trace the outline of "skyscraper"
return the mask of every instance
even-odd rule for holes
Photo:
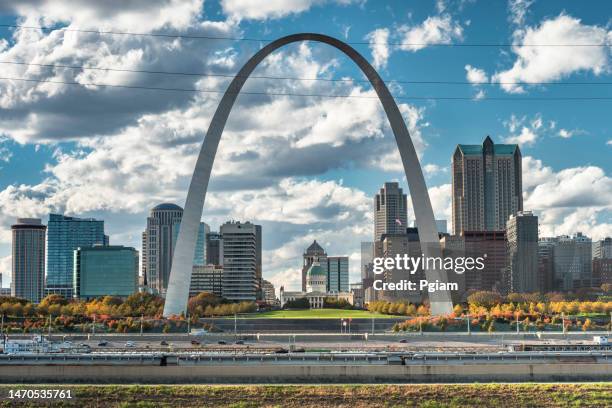
[[[562,236],[556,237],[553,253],[554,259],[554,284],[556,289],[566,291],[584,287],[590,287],[592,284],[592,244],[591,239],[579,232],[573,236]]]
[[[45,292],[59,294],[70,299],[73,295],[73,274],[74,250],[80,247],[90,247],[96,245],[108,245],[108,238],[104,233],[104,221],[91,218],[79,218],[56,214],[50,214],[47,231],[47,272]]]
[[[592,259],[612,259],[612,237],[607,237],[604,239],[593,242],[592,253]]]
[[[494,144],[491,138],[487,136],[482,145],[458,145],[452,158],[452,183],[453,191],[452,198],[453,230],[455,235],[459,235],[464,231],[505,231],[508,216],[523,210],[522,191],[521,153],[517,144]]]
[[[386,182],[379,192],[374,198],[374,241],[380,241],[383,234],[404,234],[407,227],[407,195],[405,195],[397,182]]]
[[[505,231],[465,231],[463,235],[465,252],[465,256],[474,258],[483,257],[484,270],[471,269],[465,272],[465,284],[466,290],[472,290],[501,291],[505,288],[504,275],[507,265],[507,243]]]
[[[17,219],[17,224],[12,225],[12,285],[11,296],[23,298],[35,303],[39,303],[43,296],[45,273],[45,236],[46,226],[42,225],[40,219]]]
[[[193,267],[190,284],[189,296],[192,297],[202,292],[207,292],[218,296],[222,296],[223,278],[223,267],[219,265],[206,265],[202,266],[198,265],[194,265]]]
[[[232,222],[225,222],[220,228],[220,232],[223,238],[223,285],[222,289],[223,297],[233,301],[255,301],[259,293],[261,282],[261,226],[249,223]]]
[[[519,212],[515,215],[510,215],[507,224],[506,233],[508,248],[507,290],[511,292],[523,293],[528,292],[535,292],[539,290],[538,279],[538,217],[529,212]]]
[[[132,247],[116,246],[102,246],[98,246],[78,248],[74,251],[73,286],[73,293],[75,298],[88,299],[106,296],[113,296],[128,297],[137,291],[138,279],[138,251]]]
[[[538,285],[541,292],[546,293],[550,292],[556,289],[554,283],[554,249],[556,242],[556,238],[543,237],[539,239],[538,246]]]
[[[326,258],[327,280],[327,292],[349,292],[349,260],[348,256],[329,256]]]
[[[419,239],[418,230],[415,228],[406,228],[403,233],[387,234],[383,234],[380,241],[375,244],[377,248],[375,249],[377,257],[390,258],[406,255],[417,258],[422,255],[422,247]],[[385,268],[384,272],[380,276],[385,283],[398,283],[403,280],[411,280],[417,282],[424,277],[423,269],[419,268],[414,275],[404,270],[399,270],[394,267],[389,269]],[[406,300],[414,303],[422,301],[421,294],[419,290],[412,291],[404,290],[384,290],[377,294],[378,298],[389,301]]]
[[[143,236],[143,259],[146,263],[143,262],[143,272],[146,272],[146,280],[149,288],[158,293],[164,294],[168,284],[168,280],[171,268],[173,251],[174,247],[173,242],[175,224],[181,220],[183,212],[182,208],[175,204],[167,203],[163,203],[156,206],[150,211],[150,215],[147,219],[147,226]]]
[[[206,237],[206,265],[222,265],[223,258],[222,251],[222,237],[220,233],[216,232],[210,232]]]
[[[313,262],[318,262],[321,264],[326,264],[327,255],[325,251],[315,239],[314,241],[306,250],[303,255],[303,263],[301,279],[302,287],[302,292],[306,292],[306,276],[309,269]]]

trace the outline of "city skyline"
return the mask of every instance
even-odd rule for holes
[[[35,100],[7,97],[0,135],[0,224],[0,269],[5,287],[10,281],[10,225],[19,217],[44,217],[51,212],[104,220],[111,242],[141,249],[142,221],[152,206],[165,201],[182,205],[196,151],[219,97],[212,95],[181,95],[94,89],[86,86],[40,85],[2,81],[0,86],[14,95],[28,91],[55,102],[58,110],[50,113]],[[203,220],[215,226],[228,219],[250,220],[263,226],[265,278],[275,283],[299,282],[299,255],[316,238],[330,253],[350,255],[351,283],[359,278],[359,242],[372,239],[371,198],[385,181],[396,179],[408,194],[386,121],[377,101],[350,99],[337,100],[243,95],[229,119],[227,141],[221,144]],[[574,53],[575,66],[555,58],[555,49],[546,56],[559,67],[544,65],[536,73],[531,59],[517,49],[461,48],[384,46],[386,42],[400,43],[409,38],[417,42],[428,27],[437,27],[438,41],[458,43],[527,42],[554,30],[556,42],[580,41],[586,32],[591,40],[609,32],[602,14],[565,1],[552,5],[536,3],[521,14],[509,7],[446,4],[442,9],[433,2],[387,9],[370,4],[367,19],[359,5],[312,5],[298,10],[287,3],[281,10],[266,12],[206,3],[200,16],[196,7],[175,12],[162,22],[148,19],[146,9],[129,24],[121,19],[106,20],[101,10],[92,5],[87,23],[76,10],[62,16],[47,14],[49,21],[74,28],[108,23],[111,30],[161,32],[172,26],[177,32],[271,38],[308,28],[354,42],[372,42],[357,48],[378,68],[385,80],[424,80],[489,81],[495,74],[517,86],[468,85],[461,87],[393,83],[397,96],[455,95],[503,97],[596,96],[604,86],[525,86],[529,81],[594,82],[609,80],[610,53],[595,47]],[[608,102],[554,102],[543,104],[475,100],[460,102],[438,100],[412,101],[398,100],[419,151],[437,218],[450,220],[450,158],[457,143],[478,144],[489,133],[495,143],[519,143],[523,154],[524,208],[538,215],[544,237],[582,232],[595,240],[612,235],[609,126],[603,119]],[[116,64],[119,68],[232,74],[260,46],[241,42],[184,42],[181,56],[156,45],[167,42],[147,37],[130,43],[114,37],[104,39],[110,46],[109,56],[89,51],[70,64],[99,66]],[[362,79],[348,61],[324,46],[309,43],[285,49],[263,66],[257,75],[330,78],[347,76]],[[52,64],[66,64],[51,53],[64,45],[68,57],[90,44],[88,36],[52,30],[27,38],[15,37],[9,28],[1,28],[0,36],[9,42],[0,51],[3,60],[26,60],[19,46],[28,43],[40,59]],[[170,86],[224,88],[228,82],[216,77],[172,78],[133,73],[128,79],[108,73],[41,68],[40,79],[60,78],[84,82],[119,83]],[[256,81],[250,91],[279,89],[299,93],[352,93],[368,97],[371,91],[362,83]],[[98,120],[94,113],[76,109],[82,106],[124,106],[125,99],[135,106],[122,112],[108,111],[110,120]],[[27,17],[38,23],[36,10],[24,7],[1,16],[6,25]],[[2,65],[15,78],[32,75],[23,68]],[[156,65],[137,55],[144,49],[168,65]],[[20,123],[9,117],[27,112]],[[255,120],[266,111],[270,122]],[[325,15],[329,11],[337,16],[335,22]],[[409,204],[409,223],[415,221]],[[285,147],[293,144],[294,154]]]

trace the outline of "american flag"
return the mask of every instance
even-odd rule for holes
[[[400,219],[395,219],[395,221],[398,225],[402,226],[403,225]]]

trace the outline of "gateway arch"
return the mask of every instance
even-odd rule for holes
[[[166,317],[179,314],[186,311],[198,228],[202,213],[213,164],[223,130],[234,103],[242,87],[252,72],[263,59],[282,46],[299,41],[315,41],[331,45],[344,53],[355,62],[368,79],[381,101],[397,143],[409,188],[423,254],[427,257],[441,257],[441,249],[431,204],[424,178],[416,152],[404,120],[390,92],[377,72],[364,57],[349,45],[333,37],[314,33],[301,33],[280,38],[268,44],[251,57],[234,78],[223,96],[213,117],[198,157],[187,195],[179,233],[175,249],[163,313]],[[453,308],[449,291],[437,291],[429,294],[431,313],[435,315],[451,313]],[[445,270],[429,269],[425,271],[426,279],[431,282],[448,282]]]

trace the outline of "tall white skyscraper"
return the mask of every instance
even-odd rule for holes
[[[407,226],[407,195],[405,195],[397,182],[386,182],[379,192],[374,198],[374,241],[380,241],[383,234],[405,234]]]
[[[249,223],[231,222],[225,222],[220,228],[220,233],[223,238],[222,242],[223,248],[223,285],[222,289],[223,297],[233,301],[256,301],[261,285],[261,256],[262,252],[261,239],[261,226]]]
[[[458,145],[452,158],[452,182],[453,192],[452,197],[453,231],[455,235],[459,235],[464,231],[505,231],[508,216],[523,210],[522,189],[521,152],[517,144],[494,144],[491,138],[487,136],[482,145]]]

